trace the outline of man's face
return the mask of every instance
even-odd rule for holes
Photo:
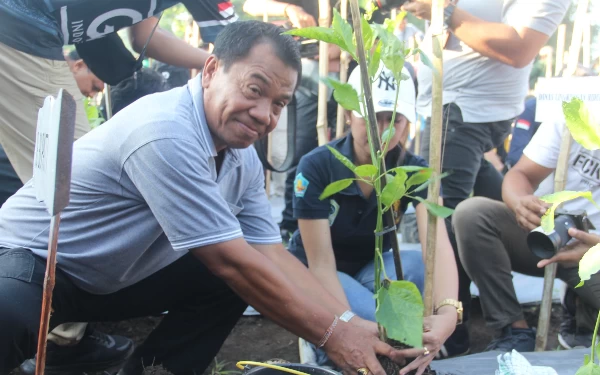
[[[87,97],[92,97],[104,89],[104,82],[97,77],[90,71],[88,67],[83,60],[76,60],[72,65],[71,69],[75,79],[78,87],[82,94]]]
[[[209,57],[202,73],[202,83],[204,90],[204,107],[209,128],[213,136],[216,149],[219,151],[227,147],[234,148],[244,148],[248,147],[261,138],[273,131],[279,119],[282,109],[291,101],[297,81],[298,72],[279,59],[270,43],[266,42],[254,46],[245,58],[233,64],[225,71],[224,64],[214,56]]]

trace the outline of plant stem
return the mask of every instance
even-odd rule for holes
[[[432,110],[430,134],[430,154],[429,165],[433,170],[432,174],[434,178],[429,186],[428,195],[428,200],[436,204],[438,203],[440,181],[434,177],[440,174],[441,168],[441,142],[442,136],[443,76],[442,38],[444,34],[443,25],[443,16],[444,0],[432,0],[432,7],[431,18],[432,40],[433,51],[432,62],[434,67],[432,87]],[[437,226],[438,218],[428,211],[427,235],[426,250],[426,267],[425,282],[424,315],[427,316],[433,314],[433,303],[434,293],[433,286],[435,263],[435,257],[437,237]]]
[[[594,363],[596,343],[596,341],[598,330],[600,323],[600,313],[599,311],[595,327],[593,334],[592,340],[591,351],[591,362]]]

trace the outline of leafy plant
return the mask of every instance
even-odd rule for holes
[[[332,182],[323,191],[319,199],[325,199],[347,188],[356,181],[372,186],[377,199],[377,220],[375,233],[379,234],[384,231],[384,216],[397,201],[404,197],[409,197],[421,201],[433,215],[444,217],[450,216],[452,210],[414,196],[415,192],[423,190],[428,183],[441,176],[433,177],[431,168],[411,166],[400,166],[386,172],[384,162],[390,139],[394,136],[395,111],[389,125],[383,133],[367,131],[367,136],[370,148],[371,164],[357,166],[350,160],[334,149],[328,146],[335,157],[344,166],[354,172],[355,177]],[[361,39],[357,38],[357,34],[335,9],[331,28],[313,27],[288,31],[287,34],[314,39],[337,45],[359,62],[359,54],[366,52],[366,67],[370,86],[376,81],[382,64],[392,73],[397,83],[396,87],[395,108],[397,104],[401,81],[410,78],[402,74],[405,59],[412,54],[422,54],[422,62],[430,62],[419,49],[406,49],[403,43],[393,33],[394,28],[406,14],[401,12],[395,20],[387,20],[382,24],[369,24],[368,20],[373,9],[373,1],[362,3],[362,8],[367,10],[360,23]],[[382,256],[383,235],[375,235],[375,295],[377,307],[376,314],[381,339],[385,341],[389,338],[413,347],[422,347],[422,334],[424,305],[420,294],[414,283],[406,281],[390,280],[386,274]],[[328,78],[323,81],[333,89],[334,98],[344,109],[359,112],[365,120],[368,129],[378,128],[369,121],[368,105],[362,85],[359,93],[349,84]],[[360,51],[361,43],[364,49]]]
[[[105,122],[105,120],[100,113],[98,109],[92,102],[92,98],[84,98],[84,107],[89,124],[92,129],[100,125]]]
[[[566,125],[574,139],[581,145],[589,150],[595,150],[600,149],[600,124],[596,121],[584,102],[577,98],[573,98],[570,102],[563,102],[563,112],[565,117]],[[598,207],[590,192],[563,191],[541,197],[542,200],[553,205],[542,218],[542,228],[547,232],[554,230],[554,213],[556,208],[561,204],[570,200],[582,197],[587,199],[593,204]],[[578,271],[581,281],[576,287],[580,287],[594,274],[600,271],[600,244],[597,244],[588,250],[579,262],[579,269]],[[577,371],[576,375],[600,375],[600,367],[596,362],[596,352],[600,351],[600,344],[596,345],[596,340],[600,322],[600,314],[599,312],[592,339],[591,354],[584,357],[584,365]]]
[[[230,363],[228,362],[222,361],[220,362],[215,356],[214,360],[215,364],[213,368],[211,368],[210,375],[236,375],[241,374],[241,371],[235,370],[225,370],[225,367]]]

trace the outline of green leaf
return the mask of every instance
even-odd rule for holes
[[[334,44],[345,50],[346,48],[344,40],[338,35],[332,29],[323,27],[306,27],[308,28],[294,29],[282,33],[285,34],[302,37],[310,39],[314,39],[328,43]]]
[[[359,166],[354,170],[355,174],[361,177],[366,177],[372,179],[377,175],[378,171],[377,167],[371,164],[366,164],[364,165]]]
[[[428,211],[436,217],[445,218],[449,217],[453,212],[454,210],[426,200],[420,197],[416,196],[415,199],[422,203],[424,203]]]
[[[381,141],[383,144],[387,143],[392,139],[395,134],[396,130],[394,126],[392,125],[393,126],[388,126],[384,131],[381,137]]]
[[[344,46],[339,46],[343,49],[350,53],[355,60],[357,60],[356,55],[356,46],[353,39],[353,32],[352,28],[348,22],[342,18],[339,12],[334,7],[333,14],[332,28],[337,36],[344,42]]]
[[[388,172],[392,172],[397,173],[398,171],[411,172],[415,172],[420,171],[426,169],[430,169],[427,167],[408,165],[409,166],[404,166],[396,167],[392,169],[388,170]]]
[[[381,61],[381,55],[382,45],[381,41],[377,41],[377,43],[373,53],[369,58],[368,67],[368,73],[370,77],[374,77],[376,75],[380,65]]]
[[[554,213],[557,207],[564,202],[572,200],[581,197],[588,199],[590,202],[600,209],[593,200],[591,192],[563,191],[543,196],[539,199],[547,203],[551,203],[552,205],[542,217],[541,222],[542,229],[547,233],[554,230]]]
[[[427,181],[428,181],[431,176],[432,172],[432,169],[423,169],[423,170],[416,172],[408,179],[406,184],[408,188],[414,185],[420,185]]]
[[[326,187],[322,193],[319,197],[320,201],[321,200],[325,199],[343,190],[352,184],[352,182],[356,179],[350,178],[348,179],[344,179],[333,182],[326,186]]]
[[[381,202],[386,208],[391,206],[394,202],[402,198],[402,197],[406,191],[405,183],[407,178],[406,172],[399,170],[395,175],[393,180],[385,186],[381,194]]]
[[[589,110],[584,102],[577,98],[572,98],[570,102],[563,102],[563,112],[565,116],[566,124],[570,131],[575,141],[584,147],[589,150],[595,150],[600,149],[600,125]]]
[[[384,283],[377,296],[378,306],[376,312],[376,319],[386,330],[389,338],[399,341],[414,348],[418,348],[422,347],[423,321],[423,312],[424,308],[420,293],[417,288],[412,282],[406,281],[389,281]]]
[[[370,25],[366,19],[362,17],[361,18],[361,28],[363,37],[363,41],[365,52],[368,54],[372,47],[375,40],[374,35],[374,33]]]
[[[410,192],[412,193],[419,192],[425,189],[434,181],[440,180],[444,178],[450,174],[450,172],[445,172],[433,178],[431,178],[427,181]]]
[[[404,66],[405,57],[403,52],[402,43],[396,38],[393,40],[388,40],[388,43],[384,47],[382,51],[381,59],[384,64],[394,75],[394,77],[398,83],[402,80],[402,70]]]
[[[428,67],[435,73],[438,74],[438,72],[436,68],[434,66],[432,62],[427,55],[427,54],[420,49],[417,48],[416,50],[418,51],[420,58],[421,62]]]
[[[593,275],[600,271],[600,243],[591,248],[586,252],[582,258],[579,263],[579,269],[578,273],[581,280],[580,285],[577,286],[583,285],[583,282],[589,280],[591,277]]]
[[[326,147],[331,151],[335,158],[341,162],[343,164],[349,169],[354,172],[355,171],[357,167],[353,164],[353,162],[343,155],[336,149],[332,148],[331,146],[327,145]]]
[[[590,361],[590,356],[589,354],[585,354],[584,357],[584,365],[587,365]]]
[[[600,375],[600,365],[599,367],[596,363],[590,362],[585,365],[579,368],[575,375]]]
[[[350,84],[341,82],[331,78],[324,78],[323,81],[330,87],[334,89],[333,95],[336,101],[344,108],[348,110],[357,111],[358,113],[362,113],[359,103],[358,93],[356,91]]]

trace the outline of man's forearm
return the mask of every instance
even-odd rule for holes
[[[318,302],[310,298],[299,289],[273,262],[241,240],[235,240],[234,245],[223,248],[218,245],[192,250],[193,254],[199,258],[216,276],[222,279],[243,299],[267,317],[288,330],[314,343],[318,342],[334,319],[334,314]]]
[[[455,36],[474,50],[484,56],[494,59],[511,66],[518,68],[522,68],[528,65],[535,57],[539,51],[537,44],[543,45],[547,39],[545,35],[536,31],[531,30],[527,31],[532,34],[540,34],[535,36],[543,39],[543,42],[537,43],[533,47],[526,43],[523,38],[516,29],[511,26],[506,24],[486,21],[472,15],[466,11],[457,7],[454,12],[451,19],[450,27]]]
[[[348,305],[341,302],[337,298],[327,291],[324,287],[308,269],[294,256],[284,249],[280,251],[275,248],[264,251],[265,256],[272,260],[285,274],[292,283],[300,288],[304,293],[312,298],[316,302],[325,308],[333,314],[340,315],[349,308]]]
[[[517,169],[513,168],[507,172],[504,178],[502,186],[502,197],[505,204],[514,212],[520,198],[531,195],[535,192],[535,188],[524,173]]]
[[[188,44],[164,30],[157,28],[148,44],[146,51],[146,55],[157,60],[172,65],[192,69],[202,69],[206,60],[211,55],[206,51],[194,47]],[[131,27],[130,33],[130,37],[133,48],[139,53],[142,49],[147,40],[154,25],[159,20],[151,18]]]

